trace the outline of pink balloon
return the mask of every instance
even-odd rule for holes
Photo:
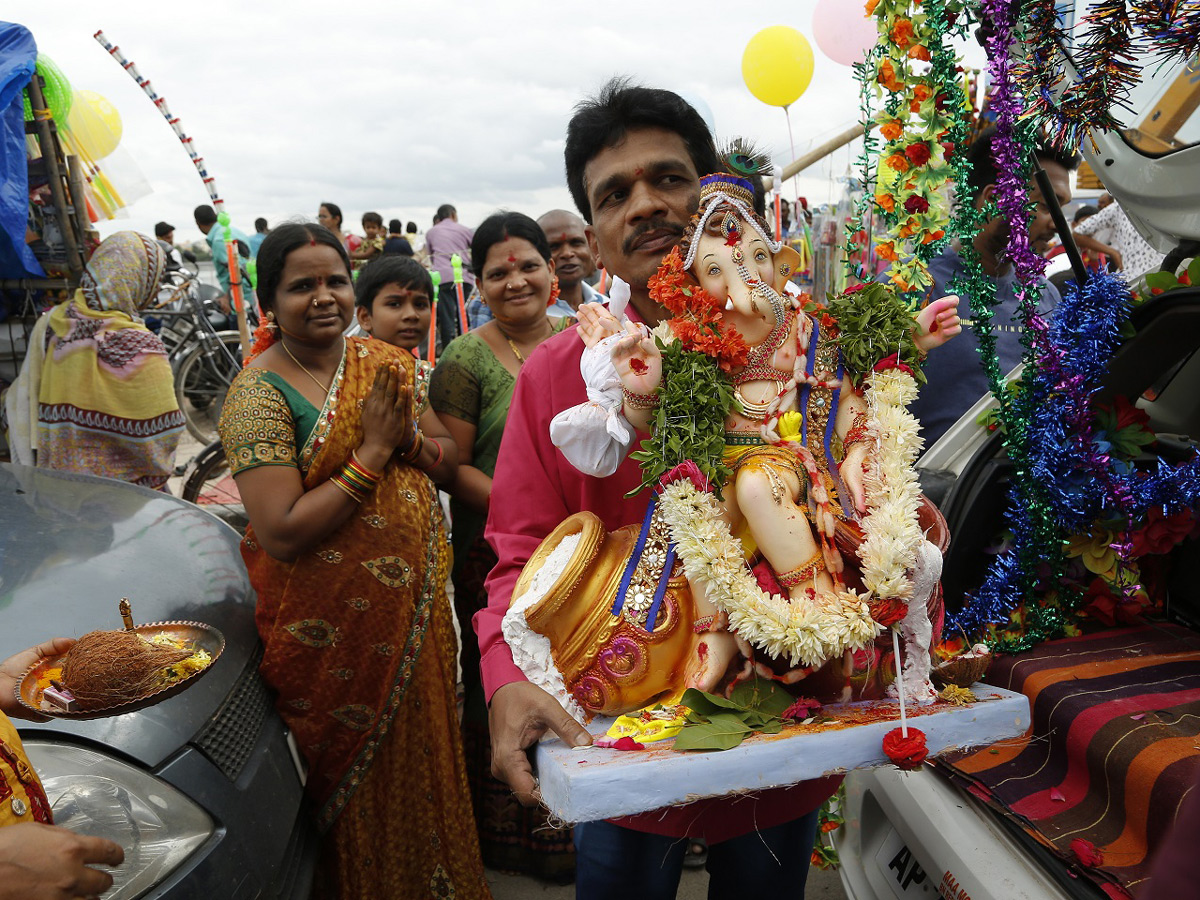
[[[848,66],[861,61],[869,48],[876,43],[878,36],[876,16],[865,17],[865,4],[859,0],[819,0],[814,12],[812,30],[813,37],[820,50],[832,61]]]

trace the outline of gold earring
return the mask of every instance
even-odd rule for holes
[[[278,327],[275,321],[275,315],[273,310],[268,310],[265,315],[265,327],[270,331],[275,331]]]

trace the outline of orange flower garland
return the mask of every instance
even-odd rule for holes
[[[675,316],[670,321],[671,330],[685,349],[699,352],[716,359],[721,370],[728,373],[745,365],[748,358],[749,348],[741,334],[735,329],[723,327],[723,308],[721,302],[702,289],[684,271],[682,257],[677,247],[672,249],[648,284],[651,299],[662,305]]]

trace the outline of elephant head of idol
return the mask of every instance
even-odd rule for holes
[[[786,302],[783,296],[784,286],[797,268],[799,256],[793,249],[773,240],[770,227],[753,209],[754,193],[749,180],[730,174],[713,174],[702,177],[700,209],[686,229],[680,248],[685,268],[700,287],[712,297],[725,301],[725,310],[749,318],[767,318],[773,315],[775,321],[783,320]]]

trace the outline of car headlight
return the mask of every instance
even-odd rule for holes
[[[214,833],[213,819],[188,797],[164,781],[118,759],[79,747],[30,739],[23,743],[29,757],[39,774],[53,810],[55,824],[80,834],[106,838],[120,844],[125,850],[125,862],[111,871],[115,883],[105,900],[133,900],[165,878]]]

